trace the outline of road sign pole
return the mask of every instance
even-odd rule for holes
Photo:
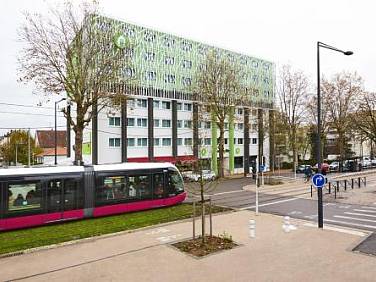
[[[259,184],[259,172],[257,172],[256,175],[256,206],[255,208],[256,214],[257,216],[259,211],[258,202],[258,190],[259,186],[258,188]]]
[[[320,188],[318,188],[318,226],[319,228],[323,228],[323,202],[322,187]]]

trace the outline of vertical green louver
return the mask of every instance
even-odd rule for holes
[[[229,115],[229,166],[230,174],[233,174],[234,172],[234,131],[234,107],[231,107]]]
[[[217,160],[217,126],[215,114],[212,111],[211,114],[211,143],[212,147],[211,158],[211,168],[213,172],[217,175],[218,174],[218,170],[217,165],[218,167]]]

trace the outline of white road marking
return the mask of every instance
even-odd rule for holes
[[[337,215],[335,215],[332,217],[339,218],[354,220],[360,221],[371,222],[376,223],[376,221],[374,220],[366,219],[362,219],[353,217],[343,216]]]
[[[304,216],[304,217],[309,219],[313,219],[317,218],[318,215],[307,215],[309,216]]]
[[[376,215],[372,215],[360,213],[345,212],[343,213],[346,214],[354,215],[363,216],[372,217],[376,218]]]
[[[152,230],[152,231],[145,234],[149,235],[153,235],[162,233],[166,233],[170,231],[170,230],[163,228],[159,228],[154,230]]]
[[[324,204],[324,206],[336,206],[336,204],[334,203],[328,203]]]
[[[376,213],[376,211],[369,210],[359,209],[353,209],[353,211],[361,212]]]
[[[163,243],[171,241],[177,239],[177,238],[182,236],[181,234],[177,234],[175,235],[171,235],[162,237],[158,237],[157,240],[161,241]]]
[[[358,236],[363,237],[367,235],[367,233],[359,231],[346,229],[339,228],[331,226],[325,225],[324,228],[324,230],[329,230],[344,233],[352,235],[354,235]],[[313,227],[317,227],[317,224],[309,223],[305,223],[304,226]]]
[[[376,207],[373,207],[363,206],[360,208],[371,209],[375,209],[376,211]]]
[[[287,199],[273,202],[259,205],[257,206],[259,207],[267,206],[276,204],[292,201],[300,199],[298,198],[289,198],[291,199]],[[255,208],[256,206],[254,205],[255,206],[250,206],[241,208],[238,210],[243,210]]]
[[[342,205],[338,207],[342,209],[347,209],[351,207],[352,206],[346,205]]]
[[[354,226],[360,227],[364,227],[374,229],[376,229],[376,226],[371,225],[367,225],[354,223],[342,221],[326,219],[324,219],[324,222],[330,222],[344,224]]]
[[[291,211],[293,212],[289,212],[288,215],[293,215],[302,214],[302,212],[300,211]]]

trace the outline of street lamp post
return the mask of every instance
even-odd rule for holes
[[[342,53],[348,56],[353,54],[353,51],[345,51],[338,49],[334,47],[318,41],[317,44],[317,127],[316,150],[316,155],[318,166],[318,173],[321,173],[321,105],[320,82],[320,47],[332,50],[338,52]],[[323,199],[322,188],[317,188],[318,202],[318,227],[323,229]]]
[[[57,165],[57,104],[67,99],[65,98],[60,99],[59,101],[55,101],[55,130],[54,134],[55,156],[54,154],[55,161],[55,165]]]

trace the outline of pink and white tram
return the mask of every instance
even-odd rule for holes
[[[182,178],[177,168],[169,163],[125,163],[120,164],[85,166],[77,166],[30,168],[0,169],[0,231],[24,228],[63,221],[97,217],[174,205],[182,202],[186,197]]]

